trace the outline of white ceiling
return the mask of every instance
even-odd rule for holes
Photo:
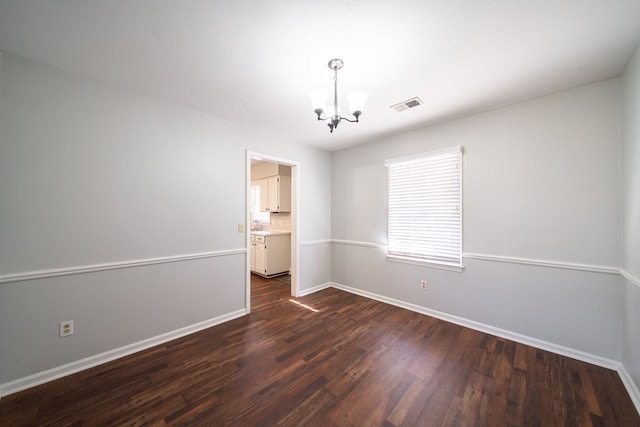
[[[477,112],[570,87],[620,75],[640,40],[640,0],[323,0],[127,0],[0,0],[0,49],[81,74],[86,74],[238,122],[279,133],[284,140],[335,150],[369,141],[389,134]],[[333,134],[313,114],[307,92],[318,87],[332,91],[332,73],[325,64],[333,57],[344,59],[345,67],[338,73],[341,102],[349,90],[363,89],[369,96],[360,124],[343,123]],[[416,95],[424,101],[424,105],[398,114],[388,107]]]

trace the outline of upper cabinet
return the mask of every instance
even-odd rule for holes
[[[281,165],[264,163],[260,165],[261,169],[256,168],[252,168],[252,186],[260,189],[256,192],[259,196],[260,211],[274,213],[287,212],[291,212],[291,176],[290,167]],[[275,173],[277,175],[269,176],[264,176],[263,174]]]
[[[268,178],[268,204],[267,211],[272,212],[291,212],[291,178],[288,176],[274,176]]]

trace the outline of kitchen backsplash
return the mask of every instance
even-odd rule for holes
[[[270,217],[271,219],[271,224],[263,224],[262,227],[265,230],[282,230],[291,231],[291,213],[271,213]]]

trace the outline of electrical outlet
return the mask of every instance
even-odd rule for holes
[[[74,327],[73,322],[71,319],[70,321],[66,321],[62,322],[59,323],[59,337],[64,337],[68,336],[73,335],[74,331]]]
[[[427,288],[427,284],[426,280],[421,280],[420,285],[421,285],[421,289],[426,290]]]
[[[240,223],[237,225],[237,229],[238,233],[244,233],[244,224]]]

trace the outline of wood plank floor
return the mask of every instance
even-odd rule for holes
[[[297,300],[289,297],[289,285],[279,280],[253,277],[253,314],[107,364],[0,399],[0,425],[67,426],[141,425],[240,426],[633,426],[640,426],[640,417],[615,372],[330,288]]]

